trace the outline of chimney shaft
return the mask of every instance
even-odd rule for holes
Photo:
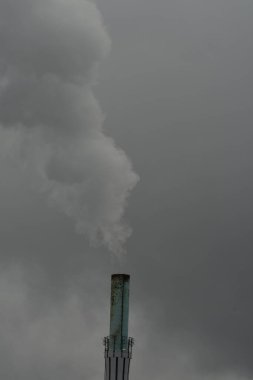
[[[130,361],[132,354],[133,338],[128,338],[129,298],[129,288],[130,276],[126,274],[113,274],[111,278],[111,297],[110,320],[110,335],[104,338],[105,352],[105,380],[129,380],[129,375]]]
[[[128,337],[128,329],[129,307],[129,284],[130,276],[125,274],[114,274],[111,278],[111,298],[110,321],[110,337],[114,346],[114,351],[119,351],[127,349]]]

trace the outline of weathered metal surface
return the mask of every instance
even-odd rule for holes
[[[129,358],[132,358],[132,350],[134,343],[134,339],[131,337],[127,338],[126,341],[126,349],[119,351],[117,351],[114,349],[115,345],[115,341],[113,337],[108,336],[103,339],[103,343],[105,347],[105,356],[121,356],[123,355]]]
[[[104,338],[104,342],[105,350],[104,354],[105,358],[105,380],[129,380],[129,375],[130,363],[132,356],[132,349],[134,342],[133,338],[128,337],[129,298],[129,286],[130,276],[125,274],[113,274],[111,281],[111,298],[110,321],[110,335]]]
[[[110,345],[112,342],[113,346],[110,348],[116,351],[127,350],[128,338],[128,328],[129,306],[129,286],[130,276],[125,274],[113,274],[111,281],[111,299],[110,322]]]

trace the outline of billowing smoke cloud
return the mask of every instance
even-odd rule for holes
[[[124,243],[132,231],[122,220],[128,196],[139,178],[133,171],[131,164],[123,151],[116,147],[113,140],[105,135],[102,129],[103,115],[92,91],[96,78],[97,66],[110,49],[110,41],[104,28],[98,11],[92,2],[84,0],[1,0],[0,5],[0,106],[1,140],[6,142],[6,151],[14,156],[30,174],[31,180],[50,200],[75,221],[77,231],[87,235],[91,243],[102,243],[115,253],[121,253]]]

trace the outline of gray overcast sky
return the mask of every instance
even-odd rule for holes
[[[253,307],[252,303],[253,187],[252,173],[253,157],[252,103],[253,95],[253,2],[249,0],[96,0],[112,45],[108,55],[110,42],[95,8],[83,0],[0,0],[0,173],[0,377],[4,380],[24,379],[59,380],[103,379],[103,356],[102,337],[108,334],[110,278],[112,271],[124,271],[131,274],[130,334],[136,338],[131,371],[131,379],[182,380],[247,380],[253,378]],[[108,248],[119,253],[125,240],[128,253],[122,266],[108,253]],[[88,241],[102,240],[103,246],[91,247]],[[116,148],[107,136],[111,137],[126,155]],[[98,74],[94,73],[97,61],[101,61]],[[126,222],[134,231],[127,241],[129,232]],[[84,235],[75,232],[75,225],[79,226]],[[103,110],[101,114],[92,92]],[[122,223],[126,199],[128,203]]]

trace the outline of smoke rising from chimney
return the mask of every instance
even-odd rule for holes
[[[117,147],[112,139],[105,135],[102,128],[104,116],[93,94],[93,86],[96,80],[97,66],[110,50],[110,40],[103,25],[100,14],[92,2],[84,0],[1,0],[0,8],[0,139],[6,142],[5,153],[14,156],[30,174],[31,181],[36,184],[39,190],[45,193],[50,201],[75,221],[77,231],[87,236],[92,244],[102,243],[114,253],[120,254],[131,230],[122,220],[128,196],[138,180],[125,153]]]

